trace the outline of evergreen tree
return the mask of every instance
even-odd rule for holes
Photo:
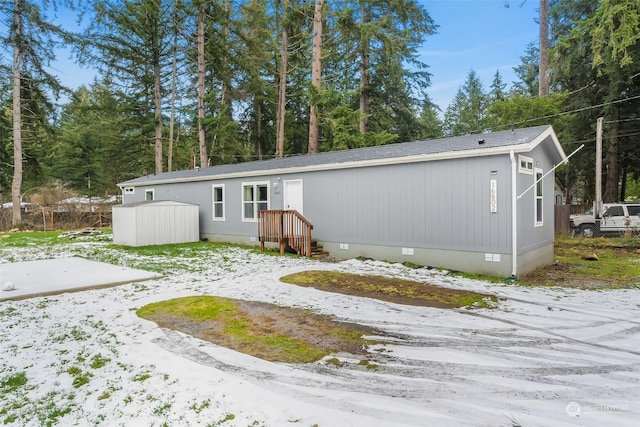
[[[443,136],[443,124],[438,115],[438,110],[428,97],[427,97],[423,103],[422,110],[418,122],[420,126],[420,132],[416,139],[426,139],[439,138]]]
[[[167,92],[167,79],[171,77],[173,28],[174,2],[150,0],[135,2],[123,0],[97,0],[94,5],[96,17],[86,35],[97,47],[92,56],[106,77],[122,86],[135,108],[139,108],[140,130],[140,141],[144,144],[149,140],[153,141],[152,149],[153,169],[156,173],[163,172],[163,100]]]
[[[577,139],[595,140],[595,119],[601,115],[605,121],[604,131],[606,172],[603,200],[611,202],[624,198],[620,179],[639,169],[638,162],[629,162],[638,151],[630,127],[637,115],[639,103],[635,96],[640,95],[640,88],[633,79],[640,71],[640,63],[632,59],[640,57],[640,47],[633,29],[637,29],[637,8],[619,8],[620,2],[600,2],[593,0],[582,0],[573,2],[561,2],[552,7],[552,34],[554,38],[553,60],[554,74],[561,85],[573,94],[568,98],[567,109],[579,109],[574,126]],[[593,170],[594,156],[592,149],[575,159],[582,164],[585,171]],[[585,178],[587,193],[593,194],[593,180],[588,173]]]
[[[337,29],[342,51],[335,73],[349,79],[360,84],[356,86],[344,85],[359,96],[354,104],[360,111],[360,132],[394,132],[402,142],[416,138],[417,120],[430,80],[427,65],[417,59],[417,52],[427,36],[434,33],[437,27],[424,7],[414,0],[377,1],[346,1],[338,12]]]
[[[24,102],[29,102],[40,111],[49,103],[44,91],[49,88],[56,96],[62,88],[58,80],[46,69],[54,57],[54,49],[59,41],[71,38],[71,34],[53,23],[46,15],[47,7],[56,8],[57,3],[53,1],[41,3],[27,0],[2,0],[0,4],[0,10],[7,21],[5,26],[11,30],[1,40],[3,45],[12,51],[12,132],[14,173],[12,181],[13,227],[19,227],[23,224],[20,208],[21,196],[24,174],[23,162],[25,143],[37,141],[38,133],[42,126],[34,127],[37,122],[42,123],[43,117],[38,117],[35,111],[24,107]],[[67,7],[73,7],[75,3],[69,0],[64,3]]]
[[[538,66],[539,58],[538,49],[534,43],[530,43],[525,51],[525,55],[521,57],[521,64],[513,68],[515,74],[519,77],[519,81],[513,82],[512,88],[512,92],[517,95],[532,97],[538,95],[539,89],[539,81]]]
[[[507,95],[505,91],[506,85],[503,81],[499,70],[497,70],[494,76],[494,78],[491,84],[489,94],[489,102],[494,102],[503,101],[506,99]]]
[[[471,69],[465,82],[458,90],[452,103],[450,104],[445,112],[443,130],[444,136],[452,136],[478,133],[485,130],[487,109],[488,105],[488,97],[484,89],[483,85],[475,71]]]

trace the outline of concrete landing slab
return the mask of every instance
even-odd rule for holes
[[[163,277],[157,273],[99,262],[77,257],[20,262],[0,265],[0,301],[58,294],[119,285]],[[3,290],[7,282],[11,282],[15,290]]]

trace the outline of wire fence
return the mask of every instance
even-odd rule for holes
[[[22,229],[38,231],[61,230],[70,230],[91,227],[110,227],[112,218],[111,211],[98,211],[94,212],[78,211],[57,212],[53,210],[41,209],[36,211],[22,212]],[[0,230],[7,231],[12,229],[13,217],[11,209],[0,209]]]

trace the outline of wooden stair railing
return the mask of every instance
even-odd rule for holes
[[[296,210],[262,210],[258,212],[258,234],[261,251],[264,251],[265,242],[279,243],[280,254],[284,254],[287,245],[294,249],[297,253],[303,256],[311,256],[311,232],[313,225]]]

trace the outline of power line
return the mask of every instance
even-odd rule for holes
[[[640,94],[635,96],[629,97],[599,104],[585,107],[579,108],[572,110],[549,115],[524,120],[519,122],[515,122],[510,125],[499,125],[495,127],[499,128],[507,128],[512,126],[519,125],[536,121],[546,119],[572,114],[584,111],[624,102],[634,100],[640,98]]]

